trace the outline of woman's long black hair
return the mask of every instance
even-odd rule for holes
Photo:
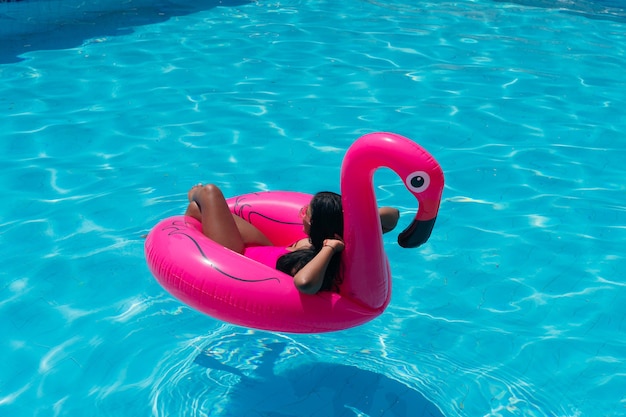
[[[322,248],[325,239],[336,238],[336,235],[343,237],[343,213],[340,194],[332,192],[318,192],[313,198],[310,203],[311,214],[309,236],[312,247],[308,249],[298,250],[285,254],[278,259],[276,268],[281,271],[293,276],[312,259]],[[321,290],[339,291],[340,279],[341,253],[335,253],[332,258],[327,268]]]

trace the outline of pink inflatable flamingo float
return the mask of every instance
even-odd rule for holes
[[[344,158],[341,173],[341,186],[344,220],[343,282],[339,293],[321,292],[314,295],[301,294],[294,286],[292,277],[233,252],[202,235],[200,223],[193,218],[182,216],[171,217],[160,222],[150,231],[145,244],[145,253],[149,268],[164,288],[188,305],[213,317],[238,325],[266,330],[299,333],[314,333],[341,330],[362,324],[380,315],[389,303],[391,294],[391,273],[384,249],[380,221],[373,185],[373,175],[378,168],[387,167],[399,175],[408,190],[420,204],[413,222],[397,237],[401,247],[415,248],[428,240],[437,216],[444,184],[443,172],[435,159],[419,145],[398,134],[380,132],[363,135],[349,148]],[[229,199],[231,211],[249,221],[263,231],[275,245],[285,245],[304,237],[298,214],[301,207],[309,202],[312,196],[307,194],[275,191],[248,194]]]

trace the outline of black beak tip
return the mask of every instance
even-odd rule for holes
[[[435,218],[423,221],[415,220],[399,235],[398,240],[399,245],[404,248],[415,248],[420,246],[428,240],[430,236],[436,220],[436,216]]]

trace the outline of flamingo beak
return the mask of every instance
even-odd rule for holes
[[[436,216],[428,220],[422,220],[414,219],[412,223],[403,231],[399,234],[398,239],[399,245],[404,248],[415,248],[425,243],[429,238],[433,229],[436,220]]]

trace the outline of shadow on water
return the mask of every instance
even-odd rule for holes
[[[87,40],[132,33],[135,27],[163,22],[173,17],[182,16],[217,7],[234,7],[253,3],[253,0],[196,0],[192,1],[172,0],[156,0],[152,1],[138,0],[94,0],[88,1],[66,0],[23,0],[19,2],[10,2],[4,1],[0,2],[0,64],[12,63],[24,60],[22,55],[30,51],[64,49],[80,46]]]
[[[557,9],[561,12],[571,14],[583,16],[590,19],[601,20],[607,20],[619,22],[626,22],[626,3],[622,0],[494,0],[495,2],[504,3],[513,3],[525,6],[553,9]]]
[[[380,417],[444,417],[440,410],[431,402],[418,392],[401,383],[377,373],[346,365],[327,363],[313,363],[297,367],[280,374],[274,374],[274,364],[285,347],[285,343],[276,343],[269,346],[269,350],[263,357],[253,376],[247,376],[235,367],[222,364],[207,352],[202,353],[193,360],[196,364],[208,369],[231,373],[240,377],[238,383],[229,390],[228,406],[219,414],[224,416],[253,417],[353,417],[357,416]]]

